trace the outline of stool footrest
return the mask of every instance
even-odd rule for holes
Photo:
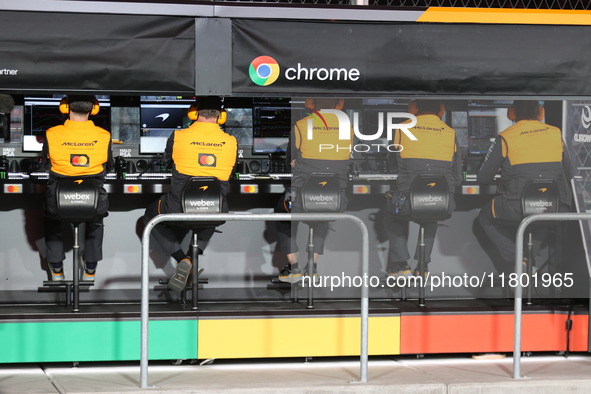
[[[43,286],[54,287],[66,287],[69,285],[73,286],[74,282],[71,280],[65,280],[63,281],[43,281]],[[94,285],[94,282],[79,281],[79,286],[82,287],[89,287]]]
[[[207,284],[209,283],[209,279],[207,278],[199,278],[198,281],[199,284]],[[169,279],[159,279],[158,282],[159,284],[164,285],[168,284],[169,283]],[[189,281],[188,280],[186,288],[190,288],[191,286],[191,282]]]

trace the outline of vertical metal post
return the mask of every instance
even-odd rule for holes
[[[74,233],[73,256],[73,312],[79,312],[79,277],[80,268],[79,239],[79,225],[74,223]]]
[[[72,292],[73,294],[72,284],[70,283],[66,283],[66,304],[67,306],[71,306],[72,304]]]
[[[369,309],[369,288],[367,283],[361,288],[361,338],[360,361],[360,383],[368,383],[368,331]],[[367,278],[369,274],[369,237],[367,229],[361,222],[359,226],[362,233],[362,274],[364,278]]]
[[[522,312],[522,296],[523,290],[521,286],[521,276],[523,272],[522,267],[523,269],[523,239],[525,226],[522,224],[530,217],[524,219],[518,228],[516,240],[515,272],[517,276],[517,285],[515,289],[514,310],[515,319],[514,334],[513,370],[513,379],[520,379],[521,344]]]
[[[528,275],[529,281],[527,289],[527,298],[526,305],[532,305],[532,297],[533,287],[532,283],[533,277],[534,254],[533,253],[533,238],[532,231],[528,231],[528,235],[527,254],[528,258],[527,263]]]
[[[192,310],[198,310],[198,276],[199,272],[198,251],[198,236],[196,231],[193,231],[192,238],[192,257],[191,255],[192,261]]]
[[[313,277],[314,269],[314,244],[313,239],[314,233],[313,226],[311,223],[309,226],[308,244],[307,247],[308,251],[307,272],[310,279],[310,285],[308,289],[308,293],[307,308],[312,310],[314,307],[313,302],[314,282],[314,275]]]
[[[141,317],[141,338],[140,361],[140,388],[145,389],[147,388],[148,378],[148,364],[149,314],[149,278],[148,273],[149,251],[149,241],[151,233],[157,222],[155,220],[157,217],[148,222],[144,230],[141,245]]]
[[[418,281],[419,285],[419,306],[424,308],[425,304],[425,287],[423,284],[423,280],[425,280],[425,246],[426,248],[424,237],[424,228],[423,224],[420,224],[419,237],[419,264],[418,262],[419,270],[419,275],[422,281]]]
[[[515,272],[518,278],[515,290],[515,298],[514,311],[515,317],[514,340],[513,363],[513,379],[520,379],[521,343],[522,315],[522,297],[523,293],[521,285],[523,247],[523,239],[525,230],[531,222],[544,220],[547,221],[572,221],[591,220],[591,213],[550,213],[548,214],[537,214],[529,216],[522,220],[517,230],[516,239]],[[591,301],[591,283],[590,285],[590,303]],[[583,245],[585,248],[585,241]]]
[[[185,287],[180,293],[180,304],[184,306],[186,305],[187,301],[187,288]]]

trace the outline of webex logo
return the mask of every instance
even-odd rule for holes
[[[542,208],[551,207],[553,206],[553,202],[549,201],[546,201],[540,200],[538,201],[530,201],[529,204],[531,207],[536,208]]]
[[[316,196],[309,196],[309,200],[313,202],[333,202],[335,197],[331,195],[329,195],[329,196],[320,194]]]
[[[73,194],[65,194],[63,195],[64,199],[69,200],[89,200],[91,199],[91,195],[89,194],[71,193]]]
[[[433,196],[429,195],[425,197],[419,197],[417,198],[419,202],[443,202],[443,196]]]
[[[213,201],[202,200],[204,199],[200,200],[197,200],[189,201],[190,206],[195,207],[212,207],[216,205],[217,204]]]
[[[402,131],[410,140],[416,141],[417,139],[409,129],[413,128],[416,124],[417,120],[415,116],[409,113],[397,112],[378,112],[378,129],[372,134],[363,134],[359,127],[359,112],[353,110],[353,130],[355,135],[359,140],[366,141],[371,141],[376,140],[382,137],[384,129],[386,129],[386,136],[388,141],[393,141],[393,132],[398,129]],[[335,115],[338,120],[339,140],[350,140],[351,121],[346,113],[340,110],[334,109],[322,109],[319,111],[312,110],[313,113],[307,121],[307,140],[313,140],[314,134],[314,129],[319,130],[329,130],[328,122],[321,114],[330,114]],[[399,144],[364,144],[347,145],[331,144],[319,144],[319,152],[330,150],[346,150],[358,152],[367,152],[371,150],[373,145],[379,152],[383,147],[383,151],[396,152],[402,152],[403,146]],[[410,120],[405,123],[396,123],[394,122],[401,119]],[[315,128],[314,123],[320,125]]]
[[[289,67],[285,69],[284,76],[288,81],[328,81],[357,81],[360,77],[360,71],[356,68],[347,69],[340,67],[329,68],[325,67],[303,66],[298,62],[296,67]],[[280,68],[277,61],[273,58],[269,56],[259,56],[252,61],[249,68],[249,76],[254,83],[260,86],[266,86],[270,85],[276,81],[280,74]]]

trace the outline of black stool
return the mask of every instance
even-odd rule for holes
[[[336,174],[330,173],[313,173],[308,176],[300,191],[301,205],[303,213],[339,213],[341,206],[341,191],[339,178]],[[314,244],[313,240],[314,234],[314,226],[325,222],[307,221],[303,222],[309,226],[307,247],[308,255],[307,269],[311,284],[308,290],[308,295],[307,308],[313,309],[314,267]]]
[[[184,213],[190,214],[215,213],[221,213],[223,206],[223,197],[218,179],[211,177],[193,177],[186,183],[181,196],[181,205]],[[173,226],[179,226],[189,229],[192,233],[191,251],[192,267],[192,310],[198,310],[198,286],[200,282],[207,283],[207,280],[200,281],[198,277],[200,273],[198,259],[199,252],[198,243],[198,231],[208,228],[214,228],[223,225],[225,221],[188,221],[184,222],[174,222]],[[186,299],[186,287],[181,294],[181,303]],[[160,281],[160,283],[168,283],[168,281]]]
[[[56,196],[56,201],[57,215],[46,214],[47,217],[55,220],[72,223],[74,230],[73,261],[73,281],[44,281],[42,285],[46,286],[59,287],[66,286],[66,305],[71,305],[70,291],[73,293],[73,312],[79,312],[79,291],[80,285],[79,274],[79,270],[81,258],[80,254],[79,225],[84,222],[88,222],[95,221],[100,218],[98,214],[99,187],[97,181],[92,178],[61,178],[57,181]],[[94,282],[81,282],[85,286],[92,286]]]
[[[545,213],[555,213],[559,211],[559,189],[557,183],[551,179],[535,179],[529,181],[522,193],[521,200],[522,216],[518,217],[514,220],[497,220],[501,224],[505,224],[518,227],[522,220],[531,215]],[[527,273],[530,278],[532,277],[535,264],[533,245],[533,231],[549,225],[538,222],[534,222],[527,227],[525,232],[527,241],[526,245]],[[533,288],[530,283],[527,289],[527,299],[526,304],[531,306],[532,292]]]
[[[416,178],[411,187],[409,196],[410,208],[410,220],[416,223],[420,226],[419,233],[419,252],[418,269],[420,278],[425,281],[425,250],[424,229],[425,225],[447,219],[451,217],[449,210],[449,193],[447,180],[443,174],[421,174]],[[425,306],[425,286],[419,285],[419,306]]]

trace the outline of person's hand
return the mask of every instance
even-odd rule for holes
[[[290,162],[290,166],[293,168],[295,168],[296,163],[296,159],[295,159]]]

